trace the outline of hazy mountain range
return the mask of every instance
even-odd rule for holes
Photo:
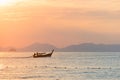
[[[4,48],[0,47],[0,51],[34,51],[32,52],[39,51],[43,51],[41,52],[45,51],[49,51],[53,49],[55,49],[55,51],[62,52],[120,52],[120,44],[100,44],[88,43],[84,43],[75,45],[71,45],[63,48],[57,48],[56,46],[49,44],[42,44],[38,43],[34,43],[30,45],[19,49],[11,48]]]

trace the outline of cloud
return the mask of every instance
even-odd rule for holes
[[[7,44],[11,44],[16,43],[15,45],[22,45],[37,41],[37,42],[46,43],[52,43],[61,46],[70,44],[75,43],[86,42],[91,41],[89,42],[108,43],[119,43],[120,39],[117,38],[120,34],[120,22],[119,24],[120,18],[120,10],[118,6],[117,5],[118,8],[115,7],[117,6],[112,4],[117,4],[116,0],[112,3],[113,0],[101,0],[74,0],[47,0],[27,0],[22,2],[20,2],[13,7],[6,9],[2,9],[0,12],[0,36],[2,36],[2,40]],[[96,4],[95,2],[99,3],[100,1],[100,4]],[[107,8],[105,8],[106,6],[107,4]],[[116,8],[114,11],[114,7]],[[119,0],[118,3],[119,5]]]
[[[24,6],[25,7],[30,6],[34,7],[32,6],[37,6],[42,7],[42,6],[46,7],[44,6],[55,7],[69,7],[74,8],[72,7],[77,8],[83,8],[94,9],[98,9],[102,10],[101,9],[106,10],[110,9],[108,10],[119,10],[120,8],[118,6],[120,5],[120,1],[118,0],[21,0],[18,2],[19,3],[15,5],[20,6]]]

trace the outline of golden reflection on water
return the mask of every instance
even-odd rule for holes
[[[120,64],[117,63],[120,63],[119,53],[115,54],[118,56],[114,56],[115,53],[113,53],[113,56],[109,55],[110,56],[105,56],[105,53],[101,53],[101,55],[98,53],[94,54],[90,53],[85,53],[87,55],[84,55],[84,53],[66,53],[63,52],[59,53],[55,52],[52,56],[51,58],[38,58],[28,57],[30,58],[26,57],[29,56],[33,55],[33,52],[15,52],[17,53],[11,52],[0,52],[0,80],[89,80],[95,80],[99,79],[104,80],[110,80],[108,79],[113,78],[113,80],[120,80],[120,77],[115,77],[118,76],[119,76],[120,71],[119,69]],[[112,64],[110,63],[112,62]],[[118,68],[116,68],[117,66]],[[114,75],[115,73],[116,75]],[[110,78],[108,78],[109,76]],[[111,60],[112,58],[112,61]]]
[[[5,67],[5,65],[4,64],[0,64],[0,70],[4,69]]]
[[[0,57],[1,57],[5,56],[4,52],[0,52]]]

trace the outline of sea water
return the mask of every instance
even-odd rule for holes
[[[52,56],[53,57],[35,58],[32,57],[33,53],[34,52],[0,52],[0,80],[120,80],[120,53],[118,52],[54,52]]]

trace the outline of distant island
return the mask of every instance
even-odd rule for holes
[[[51,51],[49,50],[55,49],[56,52],[120,52],[120,44],[100,44],[88,43],[84,43],[80,44],[72,45],[62,48],[57,48],[56,46],[49,44],[42,44],[38,43],[34,43],[30,45],[22,48],[17,49],[15,48],[10,49],[6,48],[4,48],[4,49],[0,47],[0,51],[12,51],[10,50],[14,51],[12,50],[17,51],[29,52],[33,51],[31,52],[38,51],[46,51],[44,52],[49,51]]]

